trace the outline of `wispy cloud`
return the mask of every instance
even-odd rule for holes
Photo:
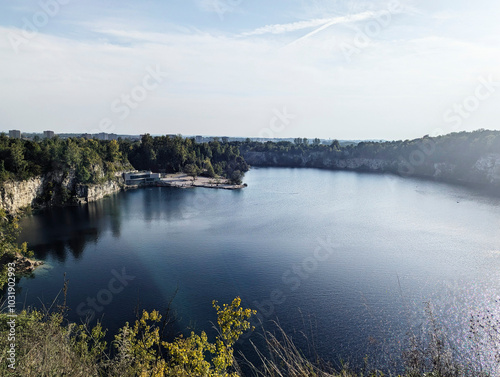
[[[316,19],[291,23],[283,24],[266,25],[266,26],[258,28],[252,31],[242,33],[242,36],[248,36],[268,34],[279,34],[291,32],[320,26],[332,20],[332,19],[327,18],[325,19]]]
[[[175,35],[168,34],[155,32],[148,32],[133,30],[107,29],[94,29],[93,32],[100,34],[110,37],[122,39],[132,42],[152,43],[156,43],[165,44],[171,42]]]
[[[256,135],[269,121],[269,110],[286,105],[290,112],[299,115],[293,128],[283,133],[282,137],[399,138],[416,137],[427,133],[441,121],[443,111],[470,93],[480,75],[500,80],[498,43],[499,27],[493,16],[484,17],[482,12],[456,10],[460,19],[441,23],[446,14],[435,17],[436,9],[422,9],[417,17],[406,17],[417,12],[403,4],[390,23],[355,60],[347,64],[341,46],[352,43],[358,33],[377,23],[383,11],[391,10],[385,1],[374,0],[372,4],[358,3],[354,12],[339,4],[308,13],[296,8],[269,6],[269,15],[253,17],[255,4],[245,1],[240,5],[249,17],[225,23],[206,15],[193,14],[184,9],[165,18],[160,11],[161,20],[130,16],[76,17],[74,8],[68,8],[55,23],[22,46],[22,53],[15,54],[7,38],[0,38],[0,84],[0,123],[6,129],[38,130],[48,128],[58,131],[82,132],[95,128],[104,116],[115,115],[110,107],[113,100],[129,93],[143,79],[145,67],[158,65],[169,77],[127,120],[116,120],[117,133],[136,133],[147,125],[148,132],[196,134]],[[500,111],[492,102],[471,117],[467,127],[493,128]],[[23,34],[21,29],[0,24],[0,35]],[[288,43],[307,38],[307,42],[282,49]],[[488,35],[473,25],[487,27]],[[233,0],[222,0],[229,4],[238,4]]]
[[[386,10],[381,11],[366,11],[350,15],[308,20],[284,24],[278,24],[268,25],[261,27],[249,32],[242,33],[241,36],[249,36],[269,34],[280,34],[313,28],[318,28],[305,36],[305,37],[309,36],[333,25],[353,23],[375,18],[388,11]]]

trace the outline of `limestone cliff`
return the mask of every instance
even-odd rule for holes
[[[123,188],[124,184],[122,177],[117,177],[113,180],[109,180],[101,184],[84,185],[80,184],[77,185],[76,190],[77,198],[81,200],[81,201],[90,202],[98,200],[106,196],[119,191]]]
[[[12,181],[4,182],[0,189],[0,207],[13,214],[23,208],[30,207],[42,207],[78,203],[85,203],[99,200],[105,196],[121,190],[123,186],[122,172],[116,172],[113,178],[103,179],[102,183],[90,184],[83,184],[78,182],[73,172],[63,172],[55,171],[39,177],[33,178],[23,181]]]
[[[21,208],[31,206],[34,204],[34,200],[42,194],[43,190],[43,181],[41,177],[33,178],[24,181],[15,181],[5,182],[1,188],[0,186],[0,206],[9,212],[15,212]]]
[[[246,151],[243,156],[249,165],[265,167],[310,167],[326,169],[378,172],[389,172],[405,176],[413,176],[434,179],[442,181],[496,188],[500,186],[500,154],[491,153],[482,155],[473,163],[432,162],[425,159],[411,161],[404,159],[392,160],[377,158],[369,158],[342,156],[333,157],[331,153],[311,152],[300,154],[294,154],[275,152],[268,152]]]

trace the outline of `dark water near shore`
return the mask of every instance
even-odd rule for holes
[[[62,287],[64,272],[69,280],[68,302],[70,320],[79,321],[92,312],[90,302],[96,301],[94,312],[112,332],[134,318],[134,308],[164,308],[177,290],[172,306],[178,317],[177,327],[210,330],[215,317],[210,301],[227,302],[240,295],[244,305],[258,309],[265,324],[275,318],[301,345],[305,345],[301,331],[305,331],[319,355],[336,363],[341,359],[360,363],[365,355],[377,355],[378,365],[388,366],[398,357],[409,330],[422,328],[427,303],[461,353],[471,352],[471,345],[467,339],[468,322],[471,314],[498,310],[497,299],[500,291],[500,200],[454,186],[392,176],[303,169],[253,169],[244,178],[249,187],[239,191],[200,189],[151,188],[119,193],[88,206],[54,209],[22,220],[23,238],[46,264],[32,279],[21,279],[18,293],[19,307],[50,305]]]

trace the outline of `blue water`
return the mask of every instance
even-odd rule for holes
[[[92,314],[114,333],[126,321],[134,321],[136,308],[164,309],[176,291],[172,305],[177,317],[174,332],[185,328],[210,331],[216,317],[210,301],[228,302],[240,295],[244,306],[255,308],[266,328],[273,328],[270,321],[276,319],[307,353],[309,344],[322,357],[335,363],[342,359],[360,363],[365,355],[370,355],[378,366],[396,365],[409,331],[418,331],[425,323],[425,307],[429,305],[445,331],[462,352],[470,352],[471,346],[467,339],[468,321],[472,313],[484,313],[487,308],[495,311],[500,285],[500,200],[450,185],[394,176],[304,169],[252,169],[244,178],[249,187],[238,191],[203,189],[148,188],[124,192],[85,206],[49,210],[22,220],[22,237],[46,264],[32,279],[22,279],[18,288],[19,306],[50,306],[62,288],[64,272],[69,280],[68,301],[70,321],[81,321]],[[115,277],[123,273],[128,277],[120,280]],[[97,304],[93,310],[88,299]]]

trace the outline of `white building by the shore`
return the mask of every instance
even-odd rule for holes
[[[125,184],[130,185],[134,185],[149,184],[161,181],[160,180],[160,173],[153,173],[150,171],[137,171],[135,172],[128,172],[123,174],[124,176]]]

